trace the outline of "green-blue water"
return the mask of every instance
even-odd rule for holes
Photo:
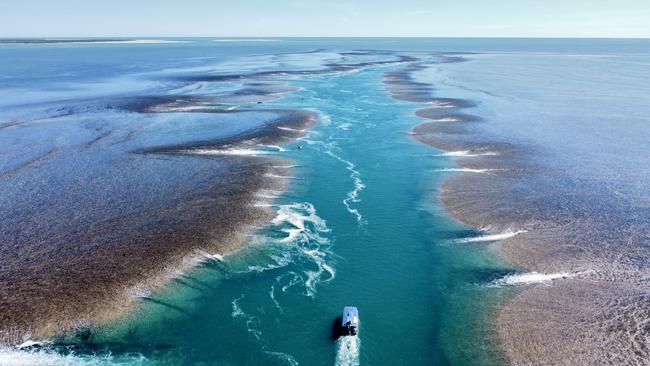
[[[455,238],[477,234],[451,219],[440,205],[439,188],[454,158],[437,156],[441,152],[417,142],[408,134],[412,127],[422,122],[412,113],[423,106],[392,99],[382,83],[382,73],[401,66],[367,67],[353,73],[272,77],[303,89],[261,106],[245,105],[241,108],[306,108],[320,113],[322,119],[305,137],[272,154],[295,166],[285,192],[263,192],[261,198],[275,196],[269,208],[276,219],[251,234],[246,248],[221,260],[208,261],[187,273],[180,273],[161,291],[143,296],[134,314],[92,331],[89,337],[35,351],[1,350],[0,361],[11,364],[240,365],[326,365],[339,364],[386,365],[499,365],[500,357],[491,325],[496,306],[510,291],[485,285],[514,270],[498,259],[493,245],[454,242]],[[468,62],[427,70],[441,95],[485,100],[475,111],[502,135],[524,141],[570,139],[578,134],[549,132],[546,123],[531,116],[536,110],[560,110],[548,120],[568,129],[580,128],[565,122],[563,115],[591,110],[591,94],[580,91],[583,77],[574,71],[584,67],[566,52],[603,53],[631,50],[626,60],[647,49],[644,41],[562,40],[361,40],[295,39],[274,43],[218,45],[209,40],[173,45],[3,46],[0,61],[5,68],[0,89],[3,122],[31,116],[36,123],[6,127],[1,134],[3,171],[12,169],[16,160],[56,149],[59,155],[16,177],[20,184],[3,181],[4,199],[19,213],[23,202],[30,208],[32,197],[51,196],[68,183],[57,175],[64,166],[67,180],[87,170],[104,172],[102,163],[121,171],[116,159],[138,148],[195,140],[221,131],[202,129],[212,117],[189,113],[174,117],[130,114],[100,108],[85,110],[78,116],[51,117],[41,124],[38,117],[67,103],[140,94],[179,93],[161,70],[199,68],[205,71],[225,60],[219,71],[245,72],[254,69],[314,69],[332,54],[325,50],[313,57],[299,52],[322,48],[333,50],[366,48],[417,51],[469,51],[492,52]],[[346,304],[359,307],[362,328],[355,342],[342,342],[332,335],[333,324]],[[625,88],[631,95],[622,101],[637,102],[644,86],[636,80],[647,63],[620,66],[637,89],[612,86],[602,91],[604,96],[617,95]],[[182,180],[186,172],[167,167],[151,178],[147,170],[124,174],[120,183],[129,188],[130,179],[148,183],[166,175],[169,185]],[[567,97],[580,94],[586,98],[567,110],[547,108],[554,105],[527,89],[556,96],[567,86]],[[116,132],[93,149],[78,148],[101,131],[103,125],[115,127]],[[611,70],[606,58],[589,56],[589,70]],[[144,126],[133,141],[122,144],[118,139],[130,133],[131,124]],[[522,92],[536,108],[511,102]],[[589,156],[602,144],[588,144],[578,138],[575,146],[590,148]],[[627,128],[638,139],[645,125],[640,123]],[[599,72],[598,86],[610,85],[607,72]],[[237,115],[229,115],[227,126],[237,132]],[[46,185],[28,175],[35,172],[49,178]],[[533,52],[557,52],[561,57],[544,58]],[[595,134],[610,125],[608,119],[592,129]],[[562,156],[573,156],[578,147],[568,146]],[[71,168],[79,157],[84,158],[81,168]],[[538,60],[542,67],[531,68],[530,59]],[[521,120],[530,121],[531,128],[521,129]],[[555,80],[547,78],[547,69],[557,73]],[[512,73],[525,82],[520,85],[513,82]],[[620,108],[611,108],[608,115],[618,115]],[[549,161],[565,159],[548,153]],[[199,92],[216,92],[207,86]],[[627,160],[633,155],[618,153]]]
[[[252,247],[226,258],[223,263],[209,263],[181,277],[166,290],[143,302],[140,310],[128,325],[121,325],[93,338],[93,352],[110,350],[114,358],[126,352],[137,352],[153,363],[247,365],[276,364],[329,365],[334,363],[340,346],[332,336],[333,323],[344,305],[355,305],[360,309],[361,325],[358,359],[365,365],[493,364],[497,359],[496,348],[491,344],[489,324],[484,321],[495,298],[483,285],[506,271],[492,256],[489,247],[457,245],[452,238],[469,234],[467,229],[450,220],[438,204],[439,184],[446,174],[436,170],[452,165],[450,159],[434,156],[439,152],[412,139],[407,132],[419,122],[413,114],[414,106],[391,99],[380,81],[384,69],[369,69],[357,73],[306,78],[291,82],[305,89],[276,103],[283,106],[312,108],[322,113],[322,122],[303,139],[285,147],[288,151],[279,154],[297,165],[287,192],[278,197],[272,209],[278,211],[277,220],[251,238]]]

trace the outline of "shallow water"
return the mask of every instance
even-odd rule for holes
[[[335,77],[316,77],[292,82],[306,90],[281,101],[283,107],[309,106],[327,117],[303,139],[286,147],[288,151],[281,154],[297,165],[287,193],[279,197],[273,207],[278,213],[270,225],[251,238],[252,247],[195,271],[163,293],[146,300],[142,310],[149,318],[111,331],[97,343],[153,344],[139,351],[152,361],[163,360],[181,364],[205,363],[226,364],[332,364],[340,350],[331,333],[333,324],[343,306],[353,304],[360,308],[362,320],[359,349],[355,352],[363,364],[406,364],[454,363],[491,364],[496,354],[485,336],[489,329],[480,323],[490,301],[488,291],[481,286],[505,270],[487,259],[484,247],[466,247],[455,245],[452,239],[470,232],[446,218],[436,202],[437,169],[451,165],[446,158],[423,158],[431,149],[412,140],[407,132],[418,120],[410,114],[412,107],[392,100],[382,86],[380,77],[383,70],[369,70]],[[171,350],[158,350],[159,345],[170,345]]]
[[[192,270],[172,273],[170,284],[152,293],[145,287],[132,289],[139,298],[137,309],[125,318],[77,334],[55,337],[43,350],[21,351],[9,348],[0,351],[0,361],[12,364],[329,365],[333,364],[398,365],[490,365],[502,363],[492,324],[497,305],[520,285],[548,284],[582,275],[584,268],[562,268],[550,273],[512,274],[516,271],[498,258],[494,241],[527,235],[521,227],[480,231],[459,224],[443,210],[439,195],[443,180],[461,173],[481,175],[494,172],[456,166],[453,159],[491,158],[494,152],[439,151],[414,140],[410,130],[424,121],[413,113],[424,106],[392,98],[383,81],[385,72],[399,69],[403,65],[379,63],[397,60],[395,55],[376,53],[353,55],[341,61],[337,51],[363,48],[407,50],[435,65],[418,73],[418,80],[434,84],[439,97],[465,98],[484,103],[467,110],[481,118],[466,119],[471,123],[493,122],[496,141],[554,143],[567,135],[547,133],[533,123],[524,135],[509,132],[516,119],[505,119],[512,96],[501,98],[491,94],[521,89],[497,74],[501,64],[517,65],[532,58],[546,68],[573,70],[553,57],[530,54],[571,51],[594,54],[626,51],[640,54],[638,41],[590,41],[442,40],[320,40],[216,43],[206,39],[186,44],[154,45],[53,45],[5,46],[3,65],[12,57],[25,62],[10,65],[3,76],[3,123],[61,113],[61,118],[3,128],[1,166],[20,185],[7,186],[7,203],[44,180],[52,184],[37,191],[56,192],[83,175],[119,176],[98,197],[94,189],[81,188],[82,195],[101,203],[128,187],[126,202],[106,207],[119,212],[129,201],[148,207],[162,196],[177,202],[224,175],[219,158],[282,157],[270,163],[248,163],[265,167],[264,179],[278,184],[259,184],[249,204],[271,212],[271,220],[248,235],[245,248],[233,254],[205,250],[202,264]],[[268,109],[309,109],[320,114],[320,123],[297,140],[282,146],[250,147],[206,146],[204,140],[231,137],[266,123]],[[68,116],[56,109],[62,105],[87,108],[88,100],[107,100],[111,103],[159,95],[212,95],[223,99],[200,104],[200,108],[229,108],[263,110],[258,113],[128,113],[93,106],[89,114]],[[216,69],[219,75],[263,73],[265,81],[286,83],[290,88],[275,101],[247,90],[231,100],[232,92],[246,87],[236,80],[213,81]],[[345,305],[358,306],[361,322],[359,338],[337,339],[332,328]],[[473,55],[470,62],[437,65],[436,51],[490,51],[497,55]],[[162,148],[183,154],[133,161],[132,151]],[[202,217],[201,225],[189,221],[183,225],[207,233],[211,223]],[[314,72],[336,61],[337,72]],[[125,155],[133,168],[124,175],[121,163]],[[66,193],[61,202],[78,200],[78,193]],[[15,215],[33,216],[18,204]],[[517,118],[537,110],[520,107]],[[37,160],[56,147],[54,158]],[[27,68],[35,71],[30,78],[21,77]],[[566,159],[562,166],[572,167],[576,160]],[[27,208],[35,198],[21,198]],[[350,71],[341,65],[361,65]],[[72,53],[78,60],[67,65]],[[185,100],[172,107],[185,108]],[[69,174],[59,177],[62,166]],[[103,136],[105,126],[113,133]]]
[[[646,302],[650,237],[650,191],[644,183],[650,176],[647,161],[650,115],[648,89],[650,58],[646,48],[622,50],[613,47],[607,52],[567,52],[488,54],[467,56],[467,62],[431,66],[416,72],[415,81],[437,85],[437,95],[480,101],[470,112],[481,116],[485,123],[457,123],[454,128],[429,123],[418,138],[433,145],[456,151],[493,151],[497,155],[461,158],[459,162],[465,172],[482,173],[453,178],[446,182],[443,201],[448,209],[465,222],[475,226],[489,228],[492,234],[482,237],[504,239],[500,250],[508,259],[532,272],[507,277],[494,283],[498,286],[529,283],[548,284],[529,288],[511,299],[499,312],[497,326],[507,357],[515,364],[538,362],[546,364],[631,364],[644,363],[648,355]]]

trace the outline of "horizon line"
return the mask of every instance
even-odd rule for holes
[[[94,39],[110,38],[114,39],[125,38],[134,39],[157,38],[181,38],[208,39],[212,38],[243,39],[248,39],[252,38],[261,39],[295,39],[318,38],[337,38],[341,39],[352,38],[375,39],[384,38],[403,39],[408,38],[431,39],[625,39],[648,40],[650,36],[496,36],[492,35],[484,36],[427,36],[415,35],[393,36],[356,36],[352,35],[346,36],[283,36],[279,35],[265,36],[256,36],[252,35],[240,36],[233,35],[231,36],[217,35],[213,36],[163,35],[110,36],[106,35],[92,35],[92,36],[68,35],[31,36],[0,36],[0,39]]]

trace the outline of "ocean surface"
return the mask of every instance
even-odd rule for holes
[[[139,44],[0,44],[0,263],[1,365],[493,365],[551,358],[556,344],[543,338],[548,328],[558,332],[556,341],[590,350],[611,337],[615,347],[632,347],[642,359],[647,353],[647,267],[650,225],[650,163],[650,41],[644,40],[459,39],[182,39],[183,43]],[[344,306],[358,306],[361,321],[359,337],[337,337],[335,324]],[[561,330],[584,324],[572,316],[583,310],[594,326],[575,339]],[[577,305],[571,298],[587,288],[590,301]],[[617,304],[606,297],[609,291],[630,300]],[[598,313],[604,303],[611,319]],[[550,293],[557,302],[543,307]]]

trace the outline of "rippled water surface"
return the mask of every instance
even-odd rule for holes
[[[414,140],[411,129],[424,121],[414,113],[427,106],[397,97],[386,85],[386,75],[417,61],[427,66],[411,73],[417,81],[431,86],[439,97],[466,99],[472,115],[442,116],[438,121],[483,124],[468,130],[496,141],[526,145],[566,171],[590,173],[599,180],[608,164],[583,165],[591,150],[582,143],[611,132],[609,122],[628,106],[638,108],[638,88],[619,106],[569,122],[559,118],[579,109],[559,103],[565,96],[587,105],[614,92],[603,85],[591,98],[576,98],[577,90],[600,87],[605,81],[575,75],[582,67],[618,70],[636,88],[633,75],[648,66],[638,42],[484,40],[298,39],[269,42],[217,42],[201,39],[181,44],[133,45],[0,45],[0,64],[7,66],[0,78],[0,183],[4,218],[0,220],[6,255],[0,284],[11,290],[14,305],[26,301],[16,289],[25,288],[34,296],[56,299],[54,315],[84,311],[87,303],[104,310],[110,301],[91,301],[107,282],[122,296],[125,286],[136,306],[108,310],[119,319],[78,324],[72,332],[44,338],[44,347],[19,350],[9,346],[0,351],[0,364],[85,365],[103,364],[152,365],[494,365],[502,362],[494,325],[497,305],[522,286],[549,284],[585,275],[590,268],[547,268],[531,273],[501,260],[494,243],[533,231],[517,221],[486,223],[482,231],[463,225],[449,216],[441,204],[442,181],[463,171],[467,174],[492,174],[486,167],[456,166],[457,159],[490,159],[499,151],[439,150]],[[361,321],[359,337],[339,338],[334,329],[343,306],[358,306]],[[643,163],[639,142],[646,130],[643,113],[636,108],[624,132],[636,163]],[[608,179],[602,189],[646,200],[636,177],[648,177],[642,167],[628,179]],[[31,284],[20,286],[21,278],[38,278],[55,283],[65,277],[67,286],[46,285],[49,292]],[[558,95],[559,88],[545,76],[551,71],[558,81],[569,73],[571,95]],[[618,143],[603,149],[591,147],[604,162],[616,162]],[[571,123],[594,123],[590,134],[571,138]],[[449,63],[439,53],[481,52],[464,56],[470,61]],[[67,258],[79,261],[55,274],[43,269]],[[86,277],[94,260],[103,275]],[[538,113],[550,123],[524,123]],[[504,67],[516,74],[519,85],[502,74]],[[542,150],[545,144],[564,147],[553,151]],[[10,301],[5,314],[17,314]],[[12,339],[27,340],[29,335],[12,335]],[[626,54],[609,61],[609,53]],[[40,306],[29,316],[38,320]],[[144,280],[150,277],[163,278],[155,283]],[[582,56],[566,56],[571,49]],[[458,134],[451,126],[444,134]]]

